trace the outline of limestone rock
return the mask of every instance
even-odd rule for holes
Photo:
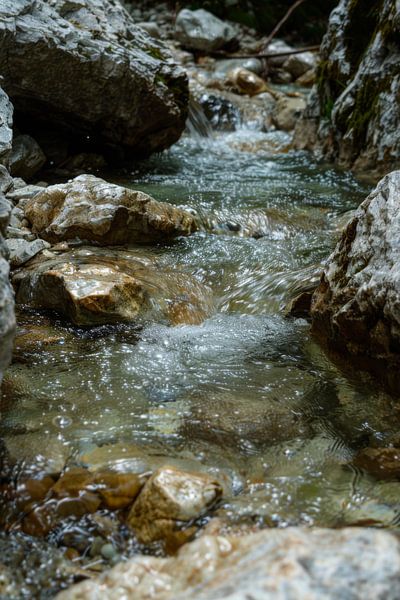
[[[173,467],[166,466],[161,468],[149,479],[132,508],[128,517],[129,524],[134,528],[139,541],[147,543],[157,540],[164,539],[178,527],[180,522],[187,523],[198,518],[215,504],[222,494],[222,489],[219,483],[207,474],[181,471]]]
[[[121,253],[88,248],[63,253],[53,258],[37,257],[13,276],[13,283],[17,290],[16,295],[17,303],[38,309],[54,310],[64,315],[77,325],[84,326],[122,322],[131,322],[148,314],[176,325],[187,323],[198,324],[211,313],[212,305],[209,290],[187,274],[158,268],[155,264],[134,252]]]
[[[234,39],[236,35],[236,31],[232,26],[218,18],[206,10],[200,9],[193,11],[186,9],[182,9],[177,16],[175,26],[175,36],[182,45],[190,49],[211,52],[219,49]]]
[[[15,238],[6,240],[6,244],[9,254],[9,259],[11,267],[14,268],[21,266],[35,256],[44,249],[50,247],[50,244],[41,239],[37,239],[33,241],[28,241],[24,239],[19,239]]]
[[[0,87],[0,164],[8,165],[9,155],[11,151],[13,134],[12,130],[13,120],[13,107],[6,93]]]
[[[30,135],[18,135],[13,139],[12,149],[9,160],[9,165],[10,171],[13,176],[18,176],[24,179],[29,180],[42,168],[46,161],[46,157],[37,142]]]
[[[185,73],[174,63],[166,47],[135,25],[121,4],[113,0],[17,0],[2,0],[0,7],[0,71],[3,77],[4,89],[11,99],[17,112],[31,128],[50,130],[53,138],[58,131],[71,136],[77,143],[90,142],[96,145],[118,145],[143,156],[168,147],[178,139],[185,126],[187,99],[187,82]]]
[[[234,69],[228,73],[228,82],[236,88],[239,93],[245,94],[252,96],[269,91],[269,89],[265,81],[260,77],[254,73],[244,68],[239,67],[239,68]]]
[[[315,335],[332,347],[355,357],[368,357],[377,365],[380,359],[387,374],[394,368],[393,377],[398,378],[400,338],[400,313],[399,309],[400,287],[400,248],[398,243],[400,216],[400,171],[396,171],[383,178],[375,189],[360,206],[344,231],[322,275],[320,284],[314,294],[311,307],[312,329]]]
[[[300,600],[335,600],[348,597],[351,589],[351,600],[374,600],[379,597],[389,600],[397,600],[400,578],[400,544],[394,535],[388,532],[364,528],[348,528],[339,530],[289,528],[269,530],[241,537],[222,537],[205,536],[183,547],[175,557],[164,559],[145,556],[137,557],[119,565],[95,579],[83,582],[58,595],[56,600],[116,600],[122,597],[128,600],[146,600],[150,597],[159,600],[245,600],[249,598],[256,600],[286,600],[291,597]]]
[[[50,186],[34,197],[25,207],[25,215],[32,225],[32,230],[43,238],[51,242],[75,239],[96,242],[103,245],[130,244],[139,242],[147,243],[189,234],[197,229],[196,219],[188,212],[164,203],[157,202],[146,194],[108,183],[101,179],[90,175],[82,175],[65,184]]]
[[[398,101],[400,90],[400,78],[399,67],[400,55],[396,17],[398,13],[397,2],[390,0],[381,0],[374,9],[369,9],[363,0],[341,0],[331,15],[328,30],[321,46],[321,59],[317,72],[317,83],[310,96],[304,116],[296,128],[295,143],[297,148],[314,150],[317,154],[346,168],[351,168],[363,174],[378,176],[400,167],[400,105]]]
[[[11,210],[10,204],[0,192],[0,383],[2,378],[4,370],[8,365],[11,358],[12,345],[15,331],[14,299],[9,280],[9,266],[7,261],[4,259],[8,257],[8,251],[3,238],[8,224]]]

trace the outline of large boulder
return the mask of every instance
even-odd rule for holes
[[[57,600],[117,600],[121,598],[128,600],[144,600],[150,598],[157,600],[245,600],[251,598],[255,600],[286,600],[290,598],[305,600],[349,598],[353,600],[397,599],[400,582],[400,544],[396,537],[388,532],[364,528],[350,528],[339,530],[290,528],[281,530],[265,530],[259,533],[236,538],[205,536],[194,542],[184,546],[175,557],[165,559],[146,556],[140,556],[120,564],[96,579],[88,580],[58,594]]]
[[[156,265],[154,261],[132,251],[111,251],[93,248],[81,248],[52,257],[38,256],[13,276],[17,303],[35,309],[55,310],[65,316],[78,326],[85,326],[123,322],[131,322],[152,312],[153,316],[175,325],[186,323],[191,324],[198,324],[211,313],[212,307],[211,295],[208,289],[193,278],[184,273],[162,269]]]
[[[30,134],[30,127],[45,128],[54,134],[54,130],[61,130],[74,136],[75,142],[122,146],[141,155],[165,149],[178,139],[185,125],[188,93],[186,75],[173,61],[166,47],[135,25],[120,3],[112,0],[3,0],[0,5],[0,73],[3,77],[3,84],[14,105],[19,121]]]
[[[355,357],[364,357],[373,368],[381,368],[386,377],[391,377],[398,388],[398,370],[400,363],[400,170],[386,176],[360,206],[344,231],[322,275],[320,283],[313,296],[311,308],[312,330],[317,337],[332,348]]]
[[[175,33],[176,37],[182,45],[188,48],[205,52],[212,52],[233,41],[236,35],[236,30],[230,25],[204,9],[193,10],[183,9],[177,15],[175,26]]]
[[[398,3],[391,0],[379,0],[374,8],[365,0],[341,0],[338,6],[331,14],[328,31],[321,46],[321,59],[317,75],[317,83],[311,94],[306,112],[296,131],[295,141],[296,147],[311,149],[342,166],[364,173],[380,175],[400,166],[400,74],[398,66],[400,61]]]
[[[188,235],[197,229],[197,220],[192,214],[168,204],[159,202],[144,193],[112,184],[92,175],[81,175],[67,183],[48,187],[28,201],[25,207],[25,216],[32,225],[32,231],[49,242],[77,239],[93,242],[103,245],[146,243],[169,239],[182,235]]]

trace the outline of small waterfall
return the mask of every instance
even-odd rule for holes
[[[186,124],[187,130],[192,137],[201,144],[204,145],[204,140],[211,140],[214,136],[212,126],[207,118],[203,109],[199,102],[190,95],[188,116]]]

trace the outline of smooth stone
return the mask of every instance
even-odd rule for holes
[[[400,448],[365,448],[358,453],[353,461],[355,465],[365,470],[378,479],[385,479],[400,478]]]
[[[228,82],[236,88],[239,93],[245,94],[252,96],[269,91],[269,88],[264,80],[254,73],[243,68],[238,68],[228,72]]]
[[[304,98],[300,97],[291,97],[283,96],[277,102],[273,114],[273,122],[278,129],[285,131],[290,131],[294,129],[298,121],[301,117],[306,106],[306,102]]]
[[[181,522],[186,523],[198,518],[212,508],[222,495],[222,486],[210,476],[204,473],[195,473],[182,471],[174,467],[164,466],[157,470],[147,482],[134,504],[128,516],[128,522],[135,532],[139,541],[143,543],[150,543],[157,540],[165,539],[178,528]]]
[[[175,23],[175,36],[180,43],[187,48],[207,52],[211,52],[219,49],[235,39],[236,35],[236,29],[209,12],[203,9],[194,10],[184,9],[178,13]]]
[[[146,243],[167,240],[180,235],[189,235],[198,229],[197,220],[188,212],[163,202],[158,202],[143,192],[136,191],[109,183],[92,175],[82,175],[67,183],[50,186],[30,200],[25,207],[25,216],[32,225],[32,231],[48,241],[54,243],[71,239],[77,239],[94,242],[104,245],[117,245],[133,243]]]
[[[311,69],[315,69],[317,63],[316,54],[309,52],[305,52],[303,53],[290,55],[285,61],[282,68],[290,73],[294,79],[296,79],[302,76]]]

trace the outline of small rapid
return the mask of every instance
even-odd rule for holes
[[[0,434],[5,447],[20,467],[14,478],[45,469],[59,470],[71,462],[91,467],[103,466],[140,473],[166,463],[211,472],[224,483],[224,499],[215,513],[229,525],[247,523],[262,527],[301,524],[337,527],[365,522],[397,527],[399,482],[375,480],[350,463],[358,448],[396,439],[399,423],[393,416],[393,401],[361,374],[339,371],[310,337],[307,321],[286,318],[284,307],[296,293],[315,282],[334,244],[346,214],[358,205],[367,190],[349,174],[316,163],[308,154],[290,150],[290,136],[281,132],[264,132],[243,127],[231,132],[211,132],[198,105],[192,105],[189,132],[171,150],[146,161],[127,173],[111,174],[114,181],[195,212],[203,225],[195,235],[139,252],[165,273],[175,268],[192,282],[192,294],[208,289],[206,320],[173,327],[151,314],[137,324],[81,330],[49,316],[21,312],[14,361],[5,378]],[[78,522],[75,534],[92,540],[94,533]],[[121,557],[134,554],[139,548],[120,542]],[[61,584],[49,579],[49,594]],[[52,545],[63,546],[61,532]],[[3,512],[11,518],[9,505]]]

